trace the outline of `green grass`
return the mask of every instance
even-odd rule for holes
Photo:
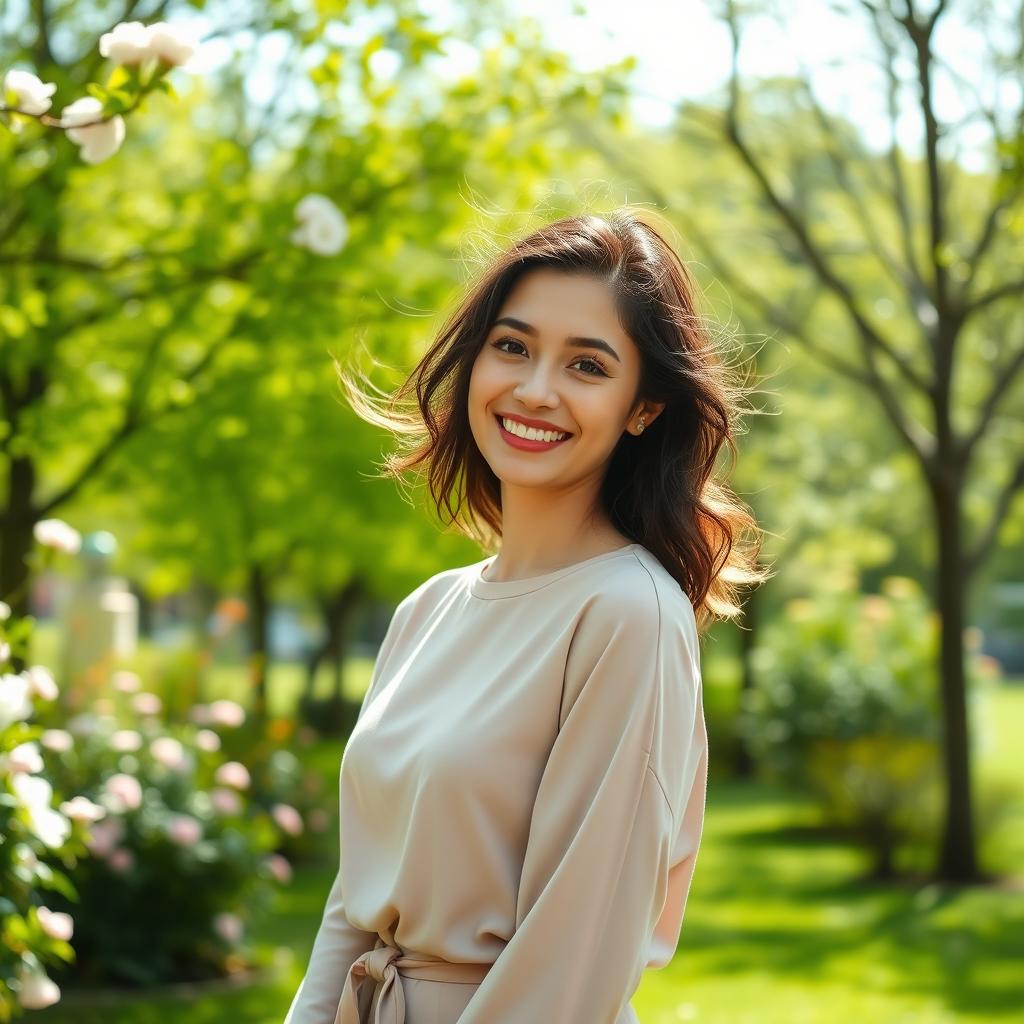
[[[832,1024],[837,1020],[875,1024],[933,1024],[1024,1021],[1024,889],[966,889],[869,885],[856,881],[867,867],[866,855],[846,842],[824,838],[811,828],[817,819],[812,804],[763,784],[746,785],[718,777],[712,765],[705,830],[677,956],[665,970],[647,973],[632,1001],[643,1024],[694,1021],[721,1024]],[[105,1006],[66,1003],[32,1015],[47,1024],[208,1024],[280,1024],[300,980],[337,862],[298,868],[292,885],[279,893],[274,914],[259,924],[253,939],[264,958],[276,954],[276,977],[241,991],[177,1000],[153,992]],[[983,793],[990,785],[1017,785],[1015,809],[983,841],[979,852],[985,869],[1024,874],[1024,774],[1020,769],[1020,737],[1024,735],[1024,685],[996,689],[982,708],[984,740],[976,756],[975,789]],[[325,799],[335,799],[341,744],[323,742],[303,755],[326,778]],[[373,664],[363,663],[346,676],[346,690],[358,695]],[[244,696],[237,671],[213,683],[221,695]],[[301,683],[301,673],[284,667],[271,684],[292,691]],[[571,956],[571,934],[564,947]]]

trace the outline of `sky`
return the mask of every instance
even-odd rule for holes
[[[726,29],[712,14],[713,3],[700,0],[515,0],[512,10],[519,16],[535,18],[550,45],[568,53],[578,68],[591,70],[633,54],[638,59],[632,113],[639,123],[658,127],[672,120],[674,104],[683,99],[707,97],[723,87],[730,67],[730,42]],[[775,0],[782,17],[760,17],[747,23],[740,51],[740,71],[745,79],[798,72],[802,63],[808,70],[821,105],[857,123],[866,145],[880,150],[889,144],[891,126],[884,104],[885,91],[873,40],[864,20],[836,14],[828,0]],[[965,0],[950,0],[950,13],[941,21],[934,41],[937,52],[960,74],[960,80],[941,73],[935,83],[936,106],[941,120],[962,120],[973,104],[965,102],[971,89],[978,89],[991,104],[1020,105],[1022,86],[1003,76],[1000,95],[989,81],[985,36],[967,24]],[[960,163],[979,171],[989,164],[989,127],[980,120],[959,126]],[[896,131],[899,142],[907,151],[919,153],[923,138],[920,109],[910,86],[905,93]],[[250,87],[255,101],[272,95],[276,41],[266,36],[259,41],[262,58]],[[453,78],[474,68],[478,51],[466,43],[452,41],[435,70]],[[455,0],[421,0],[421,7],[440,29],[452,25]],[[379,50],[370,66],[385,79],[398,63],[393,54]],[[210,43],[196,68],[227,58],[226,48]],[[336,38],[361,36],[370,26],[338,26]],[[906,60],[899,70],[911,82],[916,69]],[[988,10],[1009,6],[1011,0],[986,0]],[[387,4],[381,4],[371,18],[387,14]],[[917,0],[923,12],[933,0]]]

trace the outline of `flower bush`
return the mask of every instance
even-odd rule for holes
[[[144,689],[139,676],[121,670],[113,675],[110,695],[69,719],[62,728],[54,724],[41,737],[43,761],[56,786],[78,791],[77,813],[90,822],[87,857],[76,865],[73,876],[79,899],[74,984],[86,986],[113,984],[136,986],[222,976],[252,965],[246,937],[250,921],[269,906],[275,884],[291,879],[290,864],[277,850],[295,823],[252,799],[250,770],[224,751],[224,738],[242,725],[245,711],[227,700],[209,706],[203,723],[165,723],[161,697]]]
[[[86,850],[87,829],[79,813],[79,796],[56,806],[55,785],[46,771],[39,744],[45,736],[45,729],[29,720],[58,696],[56,684],[47,671],[36,665],[17,675],[8,671],[12,656],[24,657],[30,633],[30,621],[11,622],[9,607],[0,601],[0,697],[0,1021],[9,1021],[26,1009],[40,1009],[60,1000],[60,989],[47,970],[75,960],[75,952],[70,943],[78,916],[55,908],[58,901],[71,908],[77,895],[67,871]]]
[[[901,842],[934,836],[941,814],[940,711],[937,677],[938,621],[919,586],[909,578],[891,577],[883,581],[880,594],[862,595],[850,587],[790,602],[776,621],[766,628],[752,655],[757,684],[744,694],[736,728],[767,776],[811,793],[819,800],[827,823],[847,829],[874,853],[874,874],[885,877],[894,871],[894,856]],[[991,659],[969,654],[970,695],[974,703],[983,695],[983,683],[991,676]]]

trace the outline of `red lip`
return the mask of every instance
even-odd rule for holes
[[[550,422],[508,413],[499,412],[495,414],[499,417],[511,419],[530,427],[547,430],[556,431],[562,433],[572,433]]]

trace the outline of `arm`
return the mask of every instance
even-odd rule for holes
[[[366,932],[352,926],[347,919],[341,893],[340,865],[328,895],[322,919],[315,938],[306,973],[293,999],[284,1024],[334,1024],[346,976],[351,965],[363,952],[373,949],[378,936],[376,932]],[[362,717],[381,678],[384,665],[395,643],[403,604],[396,609],[376,657],[372,678],[362,702],[358,717]],[[343,832],[339,841],[344,842]]]
[[[648,591],[601,595],[583,614],[567,662],[561,723],[537,791],[518,895],[516,930],[459,1018],[459,1024],[520,1024],[524,1021],[557,1021],[569,1024],[615,1024],[639,982],[660,920],[662,944],[681,919],[679,891],[689,842],[678,837],[685,796],[693,787],[680,778],[660,778],[655,768],[678,761],[653,756],[661,734],[671,735],[677,748],[686,747],[699,709],[698,683],[688,651],[689,637],[680,624],[664,621],[653,587]],[[688,666],[683,676],[664,669]],[[690,755],[684,762],[696,766],[700,757]]]

